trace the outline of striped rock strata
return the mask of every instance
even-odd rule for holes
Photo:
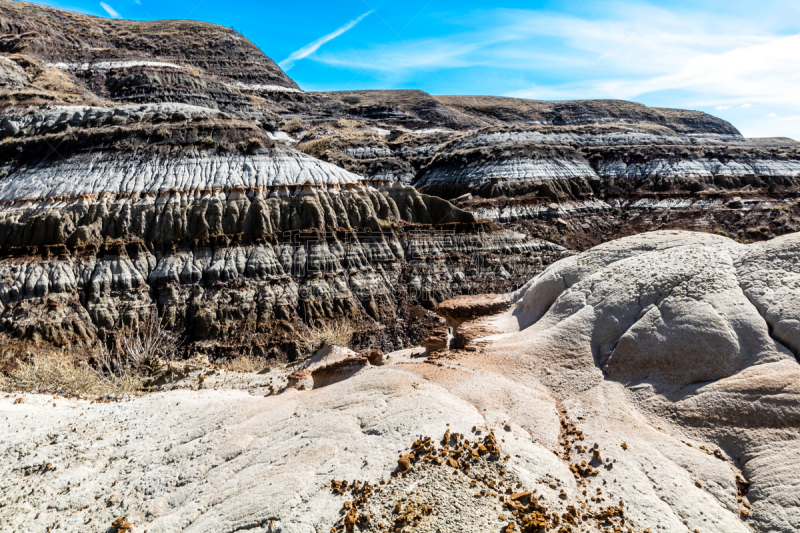
[[[431,306],[453,294],[478,291],[494,279],[509,287],[541,265],[541,254],[561,254],[558,247],[481,224],[474,217],[437,198],[420,194],[411,187],[364,181],[353,174],[285,147],[260,148],[251,153],[228,153],[186,149],[178,155],[158,153],[136,154],[105,152],[84,153],[13,170],[0,183],[0,251],[0,299],[4,307],[0,324],[16,337],[57,343],[93,342],[98,334],[137,324],[156,308],[167,324],[193,340],[216,338],[237,331],[284,337],[325,320],[349,320],[387,325],[382,342],[388,347],[412,342],[401,321],[401,301]],[[271,342],[263,339],[257,349],[267,351]],[[297,347],[283,343],[284,350],[296,355]]]

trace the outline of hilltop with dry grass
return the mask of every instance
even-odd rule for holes
[[[12,90],[13,95],[5,95],[5,99],[21,103],[53,103],[136,102],[153,101],[157,94],[171,95],[171,102],[192,97],[210,107],[232,107],[248,105],[248,100],[233,85],[262,85],[297,91],[297,85],[251,42],[231,29],[207,23],[191,21],[135,22],[103,19],[21,2],[3,0],[0,4],[0,53],[21,67],[32,80],[26,87]],[[104,63],[116,63],[117,69],[108,69]]]

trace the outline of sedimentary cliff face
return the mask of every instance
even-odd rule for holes
[[[111,107],[64,107],[7,115],[3,121],[3,179],[0,184],[2,271],[3,328],[18,338],[57,344],[92,343],[123,326],[134,327],[156,309],[170,328],[194,342],[239,336],[222,346],[209,341],[208,348],[219,355],[242,350],[242,342],[261,355],[296,357],[302,350],[302,332],[323,322],[348,320],[363,327],[382,327],[375,339],[386,348],[419,342],[426,332],[424,309],[455,294],[487,290],[494,281],[510,288],[565,250],[478,222],[472,215],[404,185],[368,180],[274,142],[247,122],[218,111],[185,104],[150,104]]]
[[[490,225],[440,199],[384,178],[367,178],[292,149],[288,133],[276,130],[280,115],[297,105],[308,107],[309,98],[262,52],[234,31],[205,23],[108,21],[18,2],[1,2],[0,7],[0,44],[3,117],[0,121],[0,271],[3,329],[14,337],[63,345],[101,341],[123,326],[134,327],[154,311],[192,346],[219,355],[250,350],[257,354],[293,358],[300,354],[307,329],[329,321],[349,321],[385,349],[420,343],[434,317],[427,309],[452,295],[489,290],[493,283],[510,289],[566,252],[563,248]]]
[[[5,328],[20,337],[60,343],[93,342],[97,333],[135,325],[157,307],[168,324],[198,341],[236,331],[265,333],[259,350],[269,351],[272,336],[279,335],[284,349],[296,356],[297,347],[283,341],[298,329],[330,319],[380,323],[390,328],[382,339],[387,347],[412,343],[398,313],[404,303],[430,305],[457,293],[483,290],[494,280],[507,285],[541,266],[543,254],[561,254],[559,247],[479,223],[473,216],[437,198],[422,195],[410,187],[367,182],[343,170],[287,148],[275,146],[243,153],[217,152],[184,147],[178,152],[86,152],[13,170],[2,180],[1,246],[8,258],[0,265]],[[503,258],[503,254],[516,254],[526,259],[481,265],[474,256]],[[508,273],[509,264],[520,268]]]
[[[663,227],[713,230],[742,240],[757,240],[791,231],[800,221],[796,207],[800,156],[800,145],[789,139],[744,139],[732,125],[703,113],[650,108],[637,104],[616,101],[542,102],[490,97],[435,97],[417,92],[357,92],[317,94],[326,113],[321,116],[311,109],[293,114],[304,126],[296,130],[301,150],[365,175],[400,180],[427,193],[458,200],[458,205],[478,216],[580,249],[613,237]],[[393,112],[365,113],[380,101]],[[334,124],[328,116],[344,117]],[[741,211],[731,213],[728,204]]]

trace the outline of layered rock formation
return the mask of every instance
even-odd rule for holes
[[[792,532],[800,527],[797,454],[800,419],[797,310],[800,240],[797,234],[749,246],[706,233],[658,232],[615,241],[555,263],[516,292],[495,297],[463,298],[442,304],[442,313],[469,344],[431,357],[410,357],[408,351],[388,354],[380,367],[351,352],[329,350],[307,367],[293,366],[263,374],[232,374],[210,369],[172,386],[177,389],[115,404],[32,394],[0,396],[0,412],[8,426],[0,441],[3,498],[0,507],[1,522],[18,531],[41,531],[43,525],[100,532],[124,516],[134,532],[230,532],[261,528],[278,532],[307,532],[323,530],[382,531],[398,524],[412,531],[544,531],[599,532],[618,527],[623,531]]]
[[[401,300],[432,305],[453,294],[478,290],[493,281],[510,284],[541,264],[540,252],[562,253],[555,246],[530,240],[519,234],[494,229],[448,203],[400,185],[365,181],[346,171],[284,147],[269,145],[269,139],[250,138],[244,152],[189,143],[175,146],[175,138],[196,139],[194,127],[181,122],[170,128],[162,145],[122,150],[75,149],[68,158],[33,162],[7,161],[6,176],[0,185],[2,242],[7,258],[2,266],[5,327],[17,336],[59,343],[94,341],[95,331],[134,326],[156,306],[168,325],[199,339],[221,336],[233,330],[294,333],[293,320],[313,326],[327,319],[368,320],[391,326],[383,341],[390,347],[411,342],[397,318]],[[199,108],[158,105],[156,111],[144,106],[114,110],[114,117],[142,114],[136,126],[109,126],[109,134],[126,142],[145,133],[147,116],[166,109],[190,115]],[[51,121],[37,119],[31,135],[11,138],[11,142],[46,140]],[[481,265],[475,254],[485,258],[514,254],[527,259]],[[243,132],[223,117],[224,135],[237,136]],[[90,111],[82,110],[73,114],[77,128]],[[74,133],[51,135],[49,143]],[[509,263],[523,267],[509,273]],[[100,135],[103,127],[95,127],[90,134]]]
[[[797,146],[788,140],[744,140],[730,124],[702,113],[657,109],[619,101],[544,102],[482,97],[432,97],[419,91],[358,91],[306,95],[268,58],[236,32],[204,23],[110,21],[17,2],[0,3],[2,108],[6,111],[0,125],[0,198],[4,202],[2,248],[7,257],[28,257],[24,269],[15,258],[4,297],[16,314],[4,324],[17,335],[60,342],[95,339],[95,331],[136,323],[141,308],[156,304],[175,326],[200,340],[245,323],[259,325],[297,316],[311,324],[322,318],[368,316],[384,325],[396,324],[395,303],[418,302],[428,307],[452,295],[486,290],[510,289],[565,252],[541,239],[580,249],[615,236],[664,227],[718,230],[747,242],[793,231],[799,221],[794,193],[800,168]],[[283,279],[293,277],[282,296],[250,286],[245,309],[232,309],[233,296],[210,295],[207,286],[245,278]],[[76,294],[69,311],[46,307],[58,318],[41,333],[42,302],[52,294]],[[383,336],[386,347],[423,340],[430,323],[417,321],[413,336],[392,330]],[[396,226],[399,222],[440,225],[431,243],[420,243],[425,232]],[[366,229],[382,236],[366,238],[377,251],[346,252]],[[454,198],[465,212],[407,187],[391,187],[398,181],[439,197]],[[138,287],[123,311],[118,296],[101,295],[103,290],[123,291]],[[493,221],[529,236],[493,230],[475,219]],[[292,152],[291,144],[338,169]],[[163,292],[170,282],[185,286],[176,293]],[[190,304],[197,298],[214,300],[212,307]],[[290,232],[326,234],[323,238]]]
[[[288,135],[275,129],[279,111],[308,100],[293,81],[251,43],[233,31],[208,24],[188,22],[134,22],[103,20],[23,3],[5,2],[0,3],[0,53],[3,59],[0,134],[0,259],[2,328],[17,338],[63,345],[108,340],[120,327],[135,327],[154,311],[190,346],[222,356],[242,352],[292,358],[302,353],[307,328],[343,319],[372,332],[369,342],[383,348],[400,348],[422,341],[433,318],[428,309],[453,295],[485,291],[494,283],[511,289],[566,251],[559,247],[484,223],[449,203],[385,179],[367,179],[274,142]]]
[[[703,113],[653,108],[620,101],[544,102],[488,97],[433,97],[417,91],[352,91],[344,93],[316,94],[320,106],[294,112],[299,149],[365,175],[400,180],[431,194],[458,200],[458,205],[483,218],[579,249],[623,235],[665,227],[719,231],[747,242],[792,231],[800,220],[796,208],[800,159],[800,145],[789,139],[744,139],[732,125]],[[730,202],[748,212],[747,220],[739,220],[725,209]],[[368,113],[380,103],[392,112]],[[570,221],[554,225],[548,220]]]
[[[134,22],[101,19],[24,3],[4,0],[0,5],[0,51],[8,60],[24,69],[24,75],[18,72],[16,83],[4,100],[20,104],[101,102],[107,100],[121,103],[180,102],[233,111],[259,113],[258,106],[253,104],[246,92],[283,93],[300,92],[296,84],[253,44],[233,30],[210,24],[188,21]]]
[[[631,225],[638,231],[670,227],[682,229],[709,228],[746,241],[782,234],[794,228],[800,156],[796,142],[786,139],[744,139],[731,124],[700,112],[655,108],[619,101],[538,102],[511,98],[443,96],[435,97],[419,91],[355,91],[306,94],[247,40],[230,30],[203,23],[179,22],[144,23],[102,20],[21,3],[5,2],[0,13],[3,37],[0,78],[6,91],[0,105],[90,104],[95,105],[178,102],[226,111],[260,129],[269,138],[296,145],[304,152],[371,179],[415,185],[424,192],[452,199],[471,193],[473,198],[459,205],[480,217],[503,224],[528,221],[513,228],[580,249],[627,233]],[[739,197],[754,215],[738,222],[714,208],[714,202],[724,205]],[[18,135],[17,128],[31,126],[24,121],[2,126],[5,135]],[[790,221],[772,209],[778,204],[790,207]],[[546,206],[554,202],[563,207],[555,218],[549,215]],[[576,221],[563,227],[545,224],[551,218]],[[673,222],[660,220],[668,208]],[[75,127],[56,120],[57,127]],[[641,212],[657,211],[655,218]]]
[[[797,458],[800,248],[797,192],[800,154],[793,140],[745,140],[730,124],[702,113],[651,108],[626,102],[542,102],[482,97],[433,97],[415,90],[306,94],[250,42],[231,30],[203,23],[110,21],[0,0],[0,334],[17,345],[100,346],[155,314],[189,352],[202,352],[191,364],[159,362],[184,378],[159,392],[116,404],[34,394],[2,394],[0,412],[8,422],[0,437],[0,523],[16,531],[214,531],[386,531],[393,526],[447,532],[498,530],[788,532],[800,529]],[[358,353],[329,347],[314,358],[258,374],[231,374],[210,366],[215,358],[246,354],[293,360],[307,348],[312,330],[334,322],[350,324]],[[668,227],[702,228],[705,233],[657,232],[609,242],[577,256],[554,241],[580,250],[615,236]],[[347,502],[341,479],[353,480]],[[14,388],[0,373],[0,388]]]

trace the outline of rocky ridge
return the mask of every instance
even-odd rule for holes
[[[413,91],[352,91],[345,93],[316,94],[323,104],[297,109],[291,116],[298,149],[364,175],[403,181],[423,191],[456,201],[459,206],[487,219],[579,250],[615,237],[662,228],[718,231],[749,242],[788,232],[800,221],[796,209],[800,154],[797,143],[789,139],[745,139],[732,125],[703,113],[649,108],[634,103],[613,101],[543,102],[491,97],[436,97]],[[735,220],[724,208],[739,197],[751,208],[747,221]],[[646,211],[658,211],[642,217],[639,201],[649,202]],[[365,113],[381,103],[391,112]],[[555,218],[570,222],[553,225]],[[550,203],[559,206],[548,212]]]
[[[3,105],[41,104],[104,102],[124,103],[181,102],[211,108],[258,113],[258,109],[243,92],[300,92],[296,84],[253,44],[231,29],[195,21],[134,22],[102,19],[26,3],[4,0],[0,5],[0,53],[26,71],[20,87],[13,87],[4,99]]]

